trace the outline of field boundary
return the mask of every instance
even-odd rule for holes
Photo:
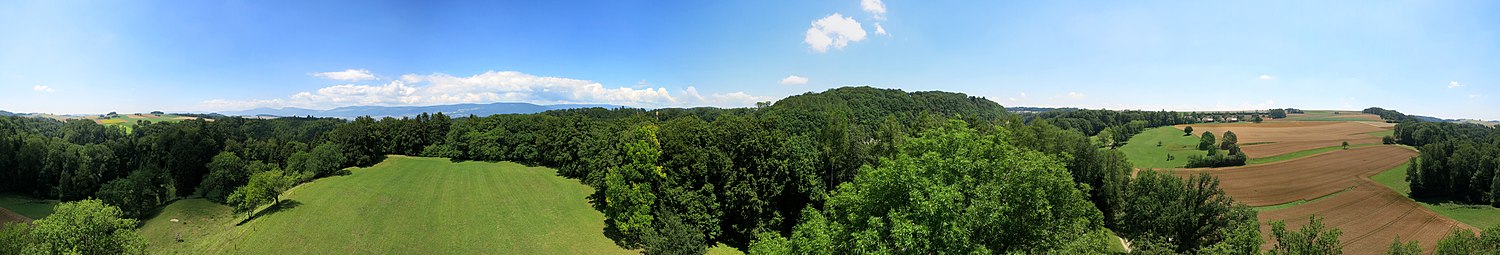
[[[1252,165],[1272,163],[1299,159],[1339,151],[1342,147],[1340,144],[1335,146],[1331,146],[1313,149],[1299,151],[1272,156],[1259,158],[1251,158],[1247,160],[1246,165]],[[1385,144],[1352,144],[1348,146],[1351,149],[1374,146],[1379,146]]]
[[[1317,201],[1328,198],[1350,191],[1354,190],[1357,186],[1351,186],[1344,189],[1317,197],[1312,199],[1301,199],[1294,201],[1285,203],[1251,207],[1258,212],[1272,211],[1275,210],[1289,208],[1300,205]]]

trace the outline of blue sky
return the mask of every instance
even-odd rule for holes
[[[1029,2],[977,1],[840,0],[836,1],[407,1],[0,1],[0,109],[19,112],[73,113],[236,110],[257,107],[327,108],[350,105],[424,105],[471,102],[602,103],[647,107],[696,106],[741,106],[839,86],[860,85],[917,90],[947,90],[983,96],[1007,106],[1066,106],[1119,109],[1217,110],[1289,107],[1308,109],[1359,109],[1376,106],[1437,117],[1500,119],[1500,14],[1500,3],[1492,1],[1246,1],[1242,2],[1066,1]]]

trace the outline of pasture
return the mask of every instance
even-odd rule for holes
[[[326,178],[298,186],[282,196],[283,206],[264,209],[254,220],[236,226],[246,216],[231,214],[228,207],[199,199],[182,200],[167,206],[139,230],[151,242],[150,253],[225,254],[618,254],[635,253],[619,247],[604,235],[604,216],[591,207],[586,197],[594,191],[576,181],[557,176],[554,169],[524,166],[508,162],[451,162],[447,159],[392,156],[385,161],[369,168],[354,168],[351,175]],[[180,233],[184,241],[175,241]]]
[[[1158,127],[1145,130],[1131,137],[1130,141],[1118,149],[1125,154],[1132,165],[1137,168],[1180,168],[1186,165],[1189,156],[1196,155],[1204,155],[1204,151],[1196,150],[1199,138],[1195,136],[1185,136],[1183,131],[1170,127]],[[1171,155],[1175,158],[1169,161],[1166,155]],[[1157,146],[1159,141],[1162,146]]]
[[[156,115],[158,114],[118,114],[112,117],[108,117],[90,116],[85,118],[93,121],[99,124],[122,127],[129,131],[134,129],[138,121],[159,122],[172,122],[193,119],[196,117],[191,117],[168,114]]]
[[[53,207],[60,201],[54,200],[36,199],[32,197],[18,194],[5,193],[0,195],[0,222],[7,222],[26,221],[40,219],[53,213]]]

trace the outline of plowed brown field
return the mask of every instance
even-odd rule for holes
[[[27,223],[31,222],[31,219],[9,210],[4,208],[0,208],[0,226],[12,223]]]
[[[1215,175],[1221,180],[1221,188],[1238,202],[1244,203],[1250,206],[1263,206],[1281,204],[1303,200],[1310,200],[1355,186],[1361,177],[1367,177],[1403,164],[1411,157],[1416,156],[1417,152],[1402,147],[1392,146],[1374,146],[1334,151],[1298,159],[1264,164],[1238,167],[1206,169],[1184,169],[1176,172],[1180,177],[1205,172]]]
[[[1311,202],[1259,213],[1266,249],[1273,246],[1269,223],[1278,220],[1286,221],[1289,229],[1296,230],[1307,223],[1309,215],[1321,216],[1327,226],[1342,229],[1341,241],[1345,254],[1380,254],[1398,235],[1404,240],[1418,240],[1426,251],[1430,252],[1439,240],[1453,229],[1476,230],[1470,226],[1437,214],[1415,202],[1369,179],[1373,175],[1400,165],[1418,153],[1413,150],[1397,146],[1372,146],[1343,150],[1338,150],[1290,160],[1249,166],[1211,169],[1184,169],[1174,173],[1180,176],[1209,172],[1221,179],[1220,187],[1237,201],[1252,206],[1267,206],[1306,200]],[[1250,157],[1267,157],[1298,151],[1339,145],[1343,140],[1353,144],[1380,143],[1379,138],[1366,133],[1391,129],[1390,125],[1381,123],[1321,121],[1279,121],[1256,124],[1193,124],[1195,131],[1210,131],[1222,136],[1223,131],[1235,131],[1241,144],[1264,143],[1241,146]],[[1178,125],[1179,130],[1189,125]]]
[[[1284,220],[1287,224],[1288,229],[1295,230],[1308,222],[1308,215],[1317,215],[1323,218],[1325,224],[1341,229],[1342,233],[1340,239],[1345,254],[1380,254],[1386,251],[1388,245],[1398,236],[1403,240],[1418,240],[1425,251],[1431,252],[1442,237],[1454,228],[1474,231],[1473,227],[1436,214],[1403,196],[1366,178],[1360,178],[1352,190],[1329,197],[1289,208],[1259,213],[1260,222],[1267,224],[1262,226],[1262,234],[1268,241],[1262,248],[1270,248],[1275,242],[1270,236],[1269,223],[1276,220]]]
[[[1299,151],[1341,145],[1345,140],[1351,144],[1368,144],[1381,143],[1380,138],[1367,134],[1390,129],[1357,122],[1308,121],[1298,122],[1282,122],[1248,123],[1216,123],[1181,125],[1174,126],[1179,129],[1192,125],[1196,136],[1205,131],[1211,131],[1220,139],[1225,131],[1233,131],[1236,135],[1243,151],[1251,158],[1269,157]]]

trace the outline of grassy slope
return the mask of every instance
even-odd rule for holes
[[[1433,203],[1418,201],[1423,206],[1439,214],[1479,228],[1484,228],[1500,224],[1500,209],[1484,205],[1468,205],[1449,203]],[[1370,177],[1375,181],[1384,185],[1404,195],[1409,195],[1410,191],[1409,184],[1404,180],[1410,164],[1404,164]]]
[[[184,200],[168,206],[161,214],[145,223],[141,231],[152,242],[151,253],[353,254],[620,254],[633,252],[620,248],[603,235],[603,215],[591,208],[585,197],[593,191],[576,181],[558,177],[553,169],[529,167],[507,162],[497,163],[475,162],[452,163],[445,159],[395,156],[372,168],[352,170],[352,175],[327,178],[300,186],[282,197],[296,206],[261,216],[241,226],[233,225],[244,216],[228,217],[228,208],[200,200]],[[185,242],[174,242],[176,232],[184,232]],[[171,218],[187,219],[188,224],[170,222]]]
[[[1131,137],[1130,141],[1118,149],[1125,154],[1133,166],[1137,168],[1181,168],[1186,164],[1189,156],[1205,154],[1204,152],[1196,149],[1200,137],[1192,136],[1183,136],[1184,132],[1170,126],[1165,126],[1145,130]],[[1170,161],[1166,160],[1167,153],[1172,155],[1176,158]],[[1162,146],[1158,147],[1157,142],[1161,142]]]
[[[56,200],[41,200],[35,199],[29,196],[8,193],[6,194],[0,194],[0,207],[2,207],[32,219],[40,219],[53,213],[53,207],[59,202]]]

